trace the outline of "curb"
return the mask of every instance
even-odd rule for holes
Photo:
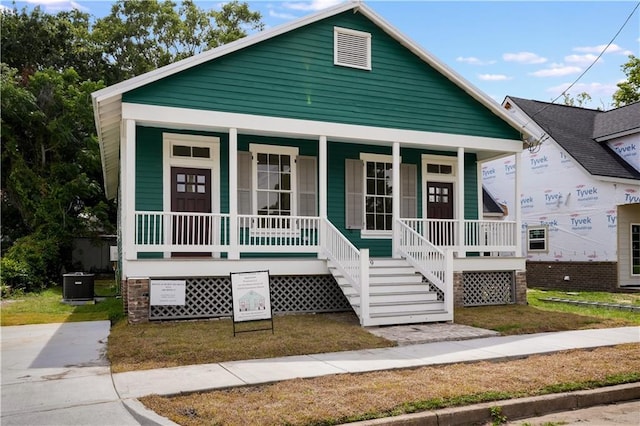
[[[390,418],[384,418],[352,423],[348,425],[369,426],[429,426],[483,424],[490,423],[494,420],[491,415],[491,407],[500,407],[501,413],[509,421],[540,416],[557,412],[568,411],[596,406],[640,399],[640,382],[618,385],[596,389],[546,395],[540,396],[490,402],[486,403],[397,416]]]
[[[135,419],[137,421],[143,426],[181,426],[171,420],[160,415],[149,409],[136,399],[128,399],[126,400],[121,400],[124,406]]]

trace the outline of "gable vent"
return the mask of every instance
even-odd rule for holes
[[[342,28],[334,27],[334,64],[337,65],[362,69],[371,70],[371,34],[363,32]]]

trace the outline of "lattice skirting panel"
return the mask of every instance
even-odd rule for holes
[[[463,302],[464,306],[498,305],[511,304],[515,303],[515,284],[514,273],[511,271],[499,271],[497,272],[467,272],[463,273],[463,281],[464,295]]]
[[[432,283],[425,277],[423,275],[422,282],[429,285],[429,291],[435,292],[437,295],[437,300],[440,301],[444,301],[444,291]]]
[[[351,310],[349,303],[333,277],[329,275],[313,275],[309,276],[270,276],[272,307],[274,313],[338,312]],[[232,303],[230,277],[186,278],[185,306],[150,306],[150,318],[152,320],[164,320],[227,317],[232,315]]]

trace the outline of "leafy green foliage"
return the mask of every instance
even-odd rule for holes
[[[191,0],[183,1],[179,7],[175,2],[167,0],[161,2],[141,0],[121,1],[115,3],[112,7],[110,15],[97,20],[92,35],[97,44],[103,47],[106,56],[110,63],[118,64],[116,79],[123,80],[197,54],[207,49],[231,42],[247,35],[246,30],[257,30],[263,28],[259,13],[250,11],[247,4],[235,1],[223,4],[220,10],[202,10]]]
[[[37,233],[20,238],[13,244],[2,258],[0,266],[2,267],[1,279],[3,285],[13,290],[18,289],[26,291],[37,291],[41,290],[57,280],[60,271],[59,266],[60,252],[57,240]]]
[[[91,93],[104,87],[245,36],[247,31],[262,28],[260,13],[250,12],[246,3],[227,2],[218,10],[202,10],[189,0],[179,6],[171,1],[120,0],[114,4],[110,16],[95,20],[89,14],[76,10],[47,14],[37,7],[32,10],[14,8],[0,12],[0,40],[1,130],[2,136],[1,159],[2,175],[0,192],[2,249],[8,257],[7,280],[28,276],[26,287],[34,290],[57,280],[62,267],[70,268],[73,236],[91,236],[101,233],[113,233],[117,209],[104,195],[98,142],[94,126]]]
[[[618,90],[613,94],[614,106],[619,107],[627,105],[635,102],[640,101],[640,58],[630,54],[627,62],[620,67],[628,78],[626,80],[617,84]]]

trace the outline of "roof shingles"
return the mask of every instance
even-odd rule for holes
[[[612,134],[640,128],[640,115],[635,111],[640,111],[640,102],[629,106],[606,112],[513,97],[508,98],[534,121],[570,155],[592,175],[606,177],[640,180],[640,173],[623,160],[605,143],[600,143],[595,140],[597,134]],[[622,109],[628,109],[622,113],[610,114]]]

